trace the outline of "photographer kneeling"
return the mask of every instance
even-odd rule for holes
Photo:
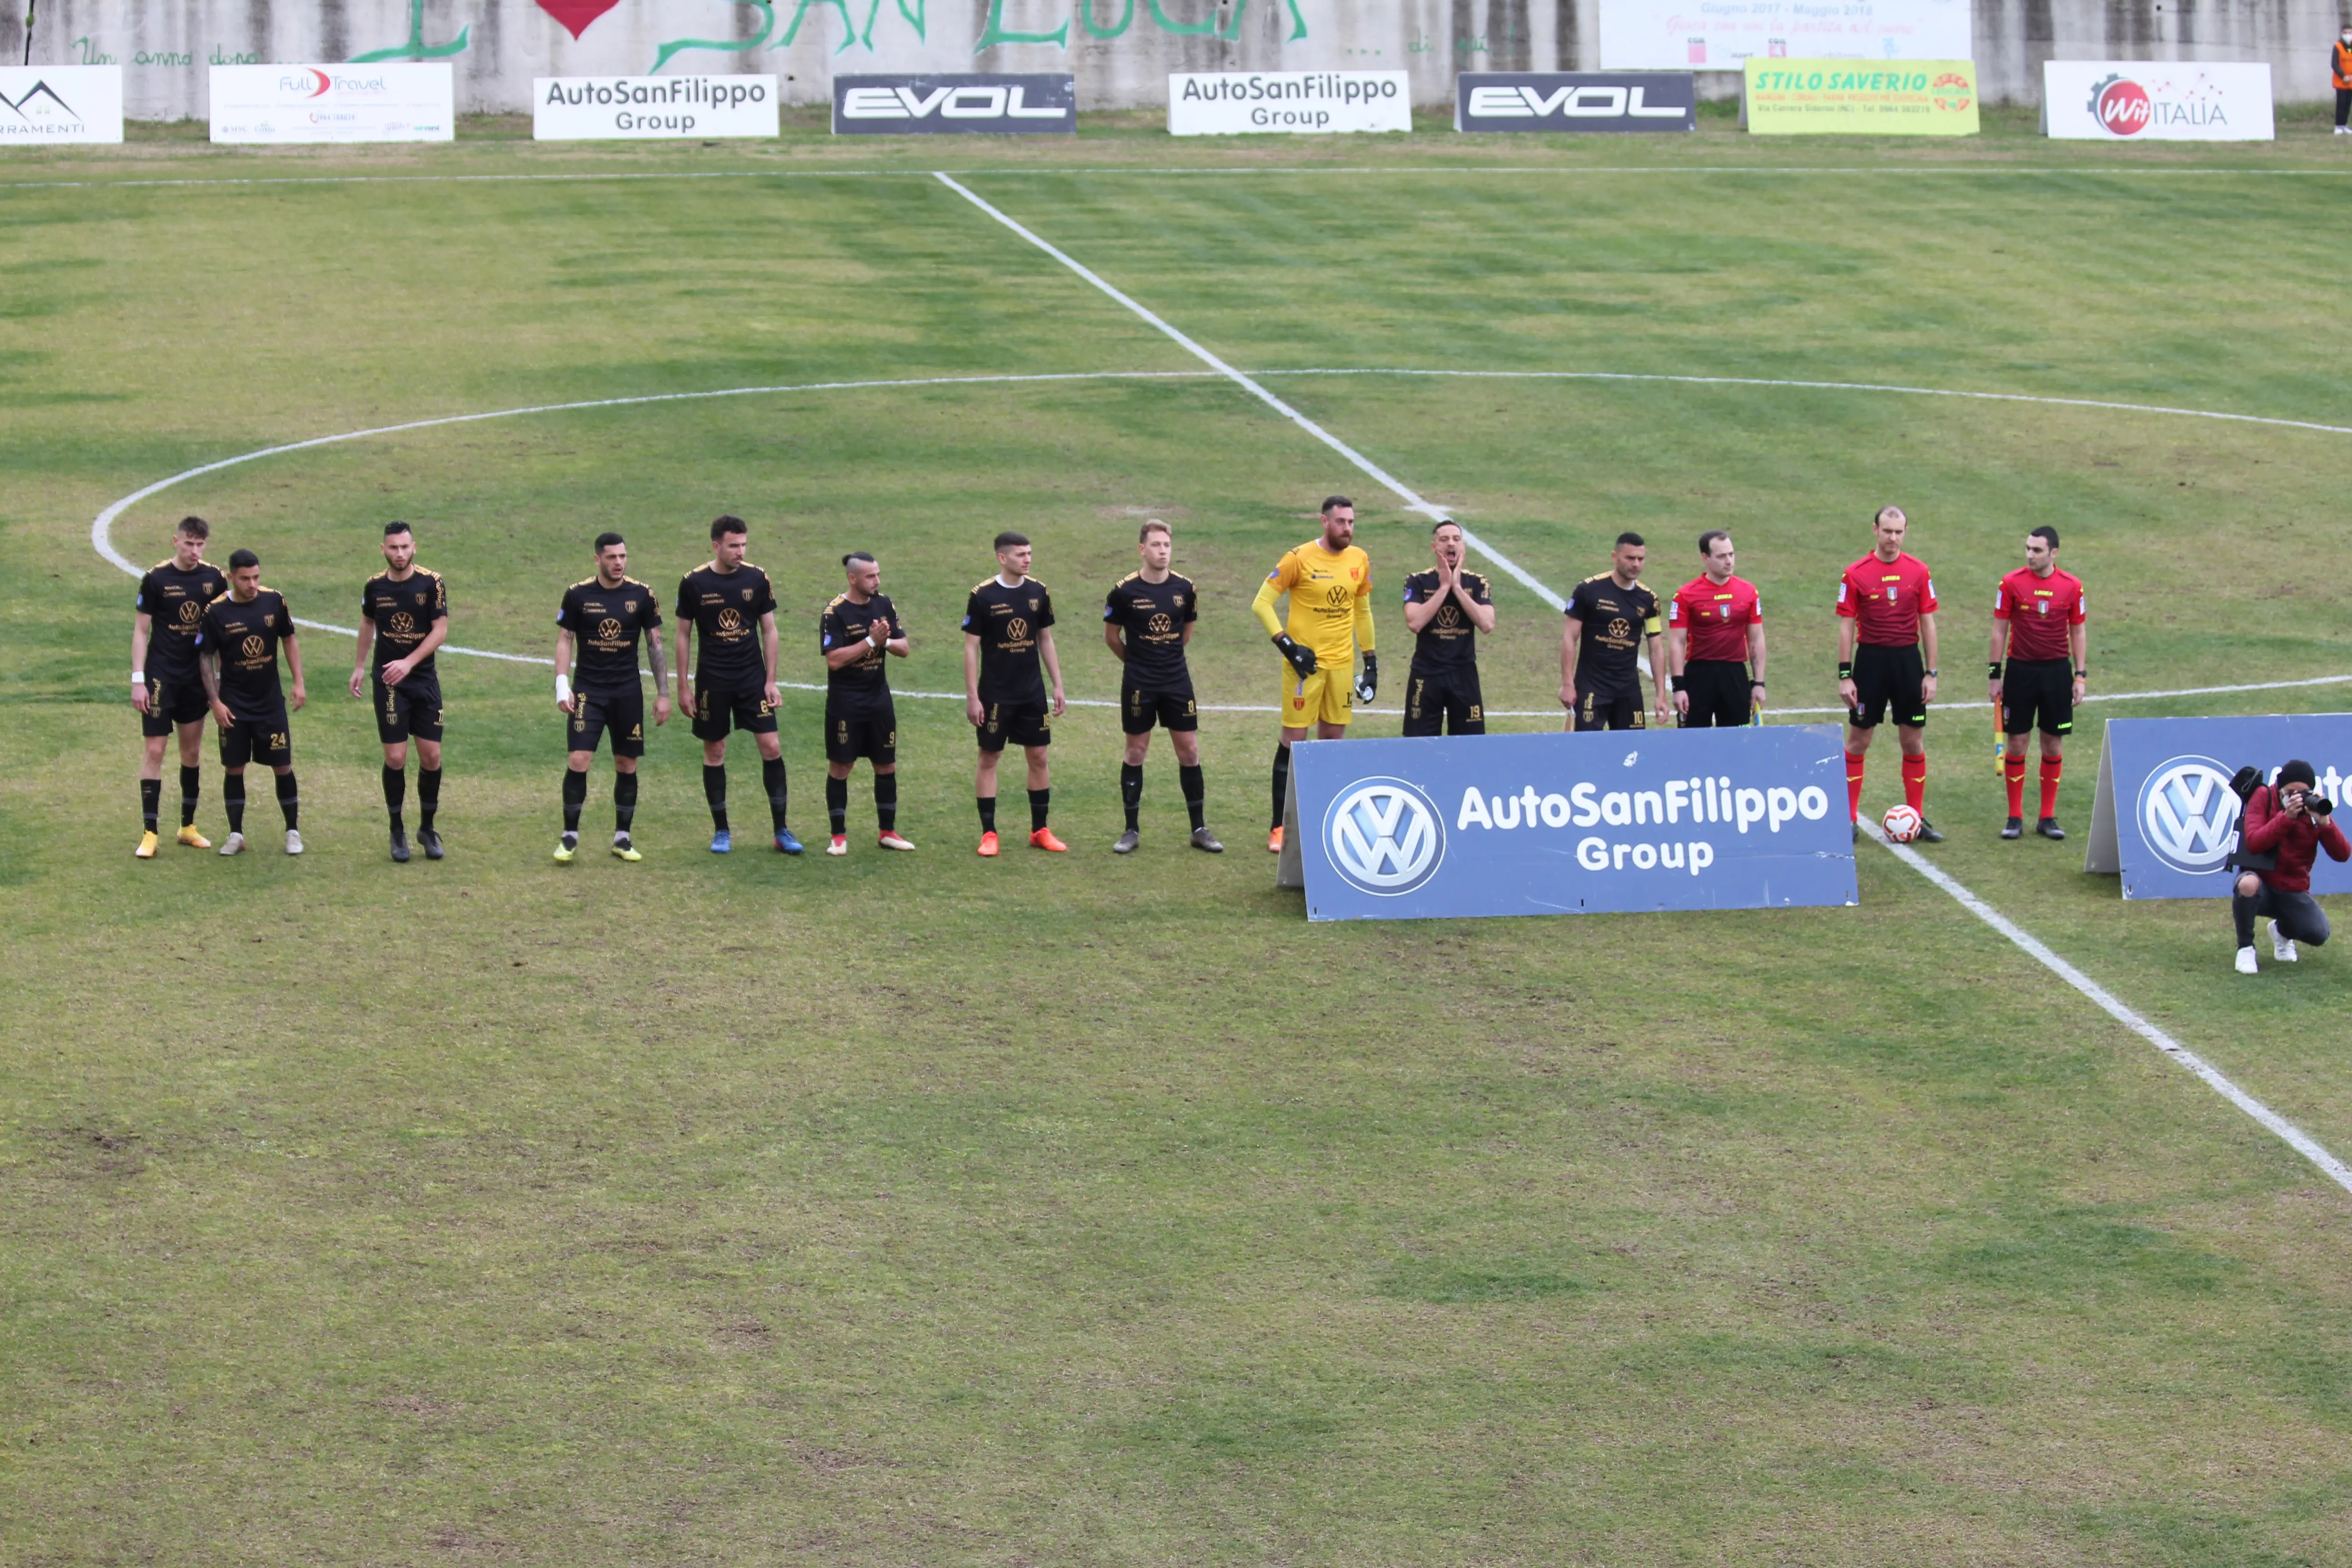
[[[2311,869],[2320,847],[2339,863],[2352,858],[2352,847],[2342,827],[2333,822],[2331,803],[2315,793],[2315,773],[2308,762],[2293,759],[2281,767],[2276,783],[2247,791],[2239,842],[2243,870],[2235,882],[2232,911],[2238,944],[2235,966],[2240,974],[2257,973],[2253,925],[2258,916],[2268,916],[2274,957],[2279,962],[2296,962],[2296,942],[2323,945],[2331,931],[2326,915],[2309,892]]]

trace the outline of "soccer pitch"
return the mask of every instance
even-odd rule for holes
[[[2046,521],[2090,591],[2093,693],[2068,755],[2062,845],[2005,842],[1986,710],[1932,720],[1929,860],[2338,1156],[2352,1153],[2345,952],[2240,979],[2219,905],[2132,903],[2080,868],[2104,718],[2341,709],[2344,686],[2124,700],[2112,696],[2352,674],[2352,625],[2332,569],[2352,427],[2342,402],[2340,167],[2303,121],[2274,146],[2054,150],[2006,121],[1967,147],[1756,143],[1713,119],[1692,139],[1171,142],[1129,123],[1052,145],[844,146],[804,124],[771,147],[553,148],[489,134],[444,149],[231,153],[173,134],[0,166],[0,875],[10,913],[0,1065],[0,1544],[24,1563],[2308,1563],[2352,1557],[2352,1194],[1888,853],[1859,848],[1860,909],[1309,927],[1263,850],[1278,667],[1246,605],[1326,492],[1351,494],[1375,574],[1384,693],[1360,730],[1391,734],[1409,649],[1394,585],[1427,563],[1427,520],[1327,444],[967,198],[977,195],[1563,594],[1636,528],[1662,594],[1694,573],[1696,531],[1726,525],[1767,605],[1776,708],[1833,705],[1832,590],[1881,501],[1902,502],[1940,592],[1944,697],[1974,702],[1993,585]],[[580,864],[553,866],[562,746],[546,668],[556,602],[610,527],[667,605],[719,510],[741,514],[779,595],[786,681],[822,683],[814,627],[848,549],[873,550],[916,644],[896,665],[906,856],[876,852],[866,770],[852,780],[848,858],[766,853],[748,743],[732,747],[737,852],[711,857],[695,742],[677,718],[649,746],[633,867],[604,858],[611,765],[593,771]],[[131,579],[192,510],[321,626],[351,627],[385,519],[405,517],[456,606],[446,655],[446,862],[388,862],[369,711],[345,695],[351,639],[304,631],[310,704],[292,721],[309,854],[285,858],[257,774],[257,853],[135,861],[137,735],[123,688]],[[1074,852],[976,859],[971,742],[961,690],[960,609],[1001,527],[1033,536],[1075,709],[1055,729],[1054,823]],[[1189,851],[1171,756],[1153,743],[1139,854],[1118,859],[1117,674],[1097,619],[1146,515],[1167,518],[1203,609],[1193,647],[1215,858]],[[1493,574],[1501,624],[1480,657],[1492,709],[1556,713],[1558,618],[1532,587]],[[823,838],[819,695],[790,690],[782,730],[801,837]],[[1891,735],[1872,752],[1866,809],[1899,799]],[[207,743],[200,826],[220,837],[220,771]]]

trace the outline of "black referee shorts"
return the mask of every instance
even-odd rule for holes
[[[1917,645],[1896,647],[1864,644],[1856,647],[1852,674],[1857,691],[1857,702],[1848,714],[1853,729],[1872,730],[1890,714],[1900,727],[1923,727],[1927,721],[1927,706],[1923,696],[1924,662]]]
[[[2007,661],[2002,687],[2005,733],[2014,736],[2024,734],[2037,726],[2046,734],[2066,735],[2074,729],[2071,659]]]
[[[1752,712],[1752,697],[1748,667],[1744,661],[1693,660],[1686,663],[1683,686],[1689,706],[1681,721],[1682,728],[1743,727],[1749,723]]]
[[[1402,735],[1409,737],[1432,737],[1443,734],[1486,734],[1483,698],[1478,674],[1475,666],[1464,671],[1423,675],[1417,668],[1408,672]]]

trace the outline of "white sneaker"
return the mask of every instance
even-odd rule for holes
[[[304,852],[304,846],[299,831],[290,828],[286,831],[285,839],[285,852],[289,856],[299,856]]]
[[[2277,921],[2273,920],[2268,922],[2274,960],[2283,963],[2297,963],[2298,956],[2294,942],[2282,936]]]
[[[2339,125],[2333,128],[2333,133],[2336,135],[2352,134],[2352,129],[2346,126]]]
[[[2235,963],[2236,972],[2242,974],[2252,975],[2258,973],[2258,968],[2255,949],[2250,945],[2237,950]]]
[[[224,857],[234,856],[242,852],[247,845],[243,833],[233,831],[227,835],[217,853]]]

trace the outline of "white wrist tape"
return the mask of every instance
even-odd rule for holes
[[[142,669],[134,668],[131,673],[131,683],[135,686],[142,686],[146,683],[144,674]]]
[[[572,683],[567,674],[559,672],[555,678],[555,686],[558,702],[569,701],[572,696]]]

